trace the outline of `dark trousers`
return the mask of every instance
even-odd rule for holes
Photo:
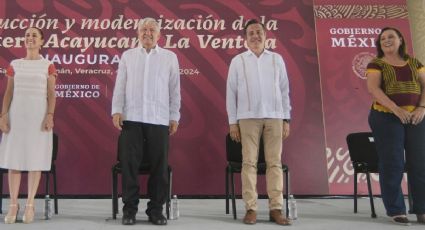
[[[391,113],[387,113],[371,110],[369,117],[369,124],[373,132],[379,159],[379,170],[381,193],[384,205],[388,216],[393,216],[402,214],[406,214],[406,210],[403,193],[402,194],[401,183],[406,162],[407,169],[413,204],[412,213],[421,214],[425,214],[425,120],[418,125],[402,124],[399,118]]]
[[[148,181],[148,186],[147,190],[149,199],[148,206],[146,212],[149,216],[152,214],[156,215],[161,214],[167,198],[168,182],[168,153],[169,139],[168,126],[143,123],[138,122],[124,121],[119,142],[119,156],[122,167],[122,197],[124,205],[123,209],[123,213],[129,215],[134,215],[138,212],[139,194],[139,181],[138,176],[139,168],[142,162],[148,161],[150,168],[150,173]]]

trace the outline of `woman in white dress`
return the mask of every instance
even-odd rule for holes
[[[34,200],[38,187],[41,175],[41,171],[46,171],[50,170],[52,153],[52,129],[54,125],[53,118],[55,106],[55,83],[57,74],[54,65],[49,61],[43,58],[39,52],[44,42],[44,37],[43,33],[40,29],[32,27],[27,29],[25,33],[25,37],[26,57],[12,61],[6,72],[7,80],[7,85],[3,100],[2,110],[0,116],[0,129],[3,134],[0,146],[0,168],[8,169],[8,178],[10,198],[9,210],[4,220],[7,224],[15,223],[19,210],[18,197],[21,178],[21,171],[28,171],[28,195],[25,207],[25,211],[22,219],[24,223],[31,223],[34,219]]]

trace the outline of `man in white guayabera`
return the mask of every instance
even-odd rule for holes
[[[246,224],[255,224],[257,217],[257,167],[259,144],[262,136],[264,142],[265,158],[267,168],[266,173],[267,191],[269,199],[270,220],[280,225],[288,225],[292,223],[282,215],[283,197],[283,176],[281,158],[282,142],[289,134],[290,128],[289,123],[290,115],[289,84],[285,65],[282,57],[278,54],[265,49],[265,43],[266,35],[264,25],[253,19],[248,21],[244,29],[248,50],[234,57],[230,64],[227,82],[227,94],[226,99],[228,116],[230,128],[230,137],[235,141],[242,143],[242,195],[247,211],[243,221]]]
[[[150,173],[147,190],[150,200],[147,205],[146,213],[149,217],[149,221],[156,225],[166,225],[167,221],[163,214],[163,206],[167,200],[168,183],[168,158],[169,136],[174,134],[177,130],[180,117],[180,102],[181,104],[179,66],[177,57],[173,52],[159,47],[157,43],[160,37],[160,28],[156,20],[149,18],[145,18],[138,23],[138,38],[140,43],[139,47],[130,49],[124,52],[120,61],[112,101],[112,114],[113,125],[122,132],[118,140],[119,152],[119,157],[122,167],[122,199],[124,203],[122,225],[134,225],[136,221],[135,216],[138,210],[139,196],[138,170],[142,159],[147,159],[150,166]]]

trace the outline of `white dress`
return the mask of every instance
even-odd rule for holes
[[[47,79],[49,75],[49,66],[53,64],[49,61],[43,58],[38,60],[32,60],[18,59],[11,62],[11,66],[14,72],[14,85],[13,96],[9,110],[9,121],[10,129],[9,133],[3,134],[0,146],[0,168],[10,169],[22,171],[45,171],[50,170],[52,154],[52,131],[47,132],[42,130],[42,124],[47,111]]]

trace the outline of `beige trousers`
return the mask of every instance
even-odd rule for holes
[[[246,206],[246,210],[257,210],[257,200],[258,196],[256,187],[257,181],[257,165],[260,139],[263,135],[265,160],[267,165],[266,174],[267,191],[269,199],[269,210],[282,209],[283,205],[283,178],[281,158],[282,148],[282,137],[283,119],[243,119],[239,121],[239,125],[241,134],[242,150],[243,159],[241,176],[242,178],[242,197]]]

